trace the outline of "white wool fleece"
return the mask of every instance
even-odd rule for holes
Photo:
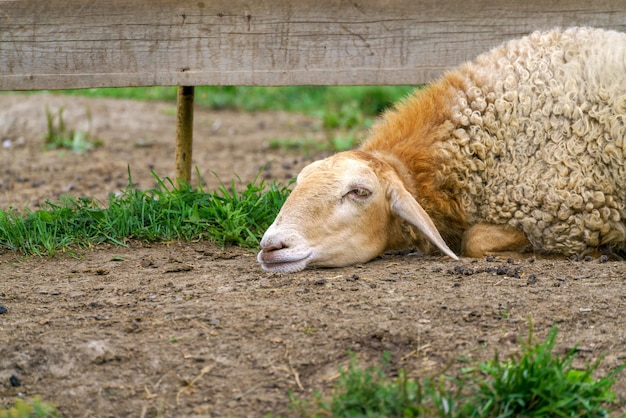
[[[507,223],[523,231],[535,248],[548,252],[570,254],[585,254],[603,244],[620,250],[626,248],[626,34],[589,28],[573,28],[563,31],[537,32],[527,37],[504,44],[454,71],[466,81],[465,89],[457,91],[457,99],[448,116],[455,126],[452,139],[438,143],[442,153],[448,157],[442,175],[454,175],[463,185],[463,199],[470,224],[475,220],[496,224]]]

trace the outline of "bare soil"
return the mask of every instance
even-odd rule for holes
[[[527,335],[530,317],[538,339],[543,339],[552,325],[558,325],[557,352],[561,354],[578,345],[577,366],[603,358],[599,371],[602,376],[626,360],[626,262],[597,259],[452,260],[409,253],[390,254],[366,264],[338,269],[318,269],[285,276],[266,273],[259,268],[253,252],[239,248],[220,248],[208,242],[148,244],[132,241],[128,247],[100,245],[88,250],[51,258],[27,257],[7,250],[0,258],[0,405],[10,405],[16,397],[38,396],[57,405],[64,417],[170,416],[262,416],[268,413],[288,415],[288,392],[305,397],[336,382],[338,367],[348,364],[350,350],[366,365],[376,363],[384,351],[391,352],[391,372],[404,367],[413,378],[434,374],[461,358],[490,359],[497,350],[502,357],[519,350],[519,340]],[[0,95],[0,208],[34,208],[65,193],[101,200],[127,186],[127,166],[137,187],[148,188],[155,184],[151,169],[161,176],[173,176],[175,114],[174,105],[45,95]],[[325,141],[319,122],[305,116],[281,113],[244,113],[198,109],[195,116],[194,162],[210,188],[220,183],[212,173],[229,182],[235,172],[245,182],[251,181],[266,164],[261,177],[286,181],[312,160],[325,155],[316,152],[304,158],[301,150],[274,149],[267,145],[275,138],[312,138]],[[43,150],[46,105],[54,112],[62,106],[68,127],[91,131],[103,145],[84,154]],[[615,415],[626,412],[626,373],[621,373],[614,388],[622,400]],[[93,115],[90,129],[87,125],[87,109]]]

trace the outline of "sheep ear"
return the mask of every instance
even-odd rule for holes
[[[419,229],[428,239],[432,243],[440,249],[443,253],[458,261],[458,258],[445,242],[428,214],[406,189],[400,184],[391,185],[390,195],[391,211],[395,214]]]

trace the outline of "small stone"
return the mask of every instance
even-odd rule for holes
[[[1,305],[0,306],[0,314],[4,314],[7,313],[8,309],[7,311],[7,308]]]
[[[360,278],[359,277],[357,274],[353,274],[353,275],[345,280],[350,281],[356,281]]]
[[[154,261],[148,258],[143,258],[140,263],[141,267],[146,268],[150,267],[154,267]]]
[[[19,387],[21,386],[21,382],[20,381],[16,375],[11,375],[9,380],[12,387]]]
[[[604,254],[600,256],[599,261],[600,263],[604,263],[608,262],[609,258],[606,254]]]

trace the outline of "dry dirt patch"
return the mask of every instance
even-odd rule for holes
[[[29,206],[34,209],[49,199],[55,202],[63,194],[95,198],[106,203],[108,194],[117,192],[128,184],[128,166],[131,170],[133,183],[140,188],[152,188],[156,183],[151,171],[162,177],[174,177],[175,104],[49,95],[0,95],[0,208]],[[238,176],[244,184],[253,181],[261,169],[266,168],[261,177],[286,182],[318,155],[304,156],[297,152],[270,148],[272,140],[307,138],[324,141],[325,136],[318,121],[301,115],[277,112],[242,113],[228,110],[210,112],[199,109],[195,113],[193,154],[194,176],[193,182],[197,182],[195,167],[211,189],[219,186],[220,180],[227,183]],[[103,145],[88,153],[76,154],[68,150],[44,151],[44,137],[46,133],[46,108],[55,116],[63,108],[63,118],[69,128],[90,133]]]
[[[6,405],[19,395],[37,395],[58,405],[63,416],[185,416],[261,416],[268,412],[287,414],[287,392],[304,395],[332,385],[339,365],[346,365],[350,349],[367,365],[377,361],[385,350],[391,352],[391,370],[404,367],[414,378],[439,371],[458,356],[489,359],[497,349],[503,356],[519,348],[518,339],[527,334],[527,319],[532,316],[537,336],[542,339],[553,324],[558,324],[557,350],[562,353],[578,344],[578,365],[606,356],[599,371],[604,374],[626,360],[626,263],[617,261],[527,260],[450,260],[407,253],[387,255],[367,264],[340,269],[310,270],[284,277],[260,271],[252,252],[237,248],[218,248],[206,242],[192,243],[144,244],[134,242],[127,248],[102,245],[77,254],[51,258],[23,258],[11,251],[0,255],[0,303],[7,311],[0,315],[0,403]],[[173,105],[78,98],[9,95],[0,97],[0,134],[12,144],[1,150],[0,207],[34,207],[65,192],[102,199],[126,185],[126,167],[130,163],[134,181],[142,188],[152,187],[151,168],[161,175],[172,175],[174,126]],[[316,121],[302,116],[278,113],[198,112],[196,116],[195,162],[211,187],[218,183],[209,172],[214,171],[228,181],[236,171],[247,183],[265,163],[271,165],[264,175],[284,181],[309,161],[294,152],[270,149],[266,144],[273,138],[317,137],[323,140]],[[64,106],[68,123],[82,123],[86,107],[91,109],[94,133],[105,145],[87,154],[76,155],[66,151],[41,152],[46,106]],[[614,389],[626,398],[626,376],[622,373]],[[18,378],[20,386],[11,386],[11,376]]]

